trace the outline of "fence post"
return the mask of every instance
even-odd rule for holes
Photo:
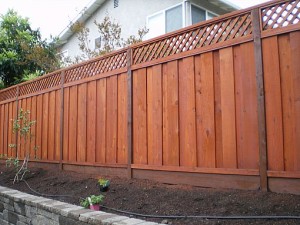
[[[63,158],[63,134],[64,116],[64,91],[65,75],[65,71],[64,69],[61,73],[61,103],[60,108],[61,106],[60,113],[60,153],[59,166],[60,170],[63,170],[63,162],[62,164]]]
[[[260,189],[263,191],[268,191],[267,164],[267,159],[266,124],[265,102],[264,85],[263,69],[262,46],[260,22],[261,21],[260,8],[256,8],[252,10],[253,37],[254,39],[254,50],[256,70],[257,97],[258,111],[258,118],[259,150],[259,163],[260,185]]]
[[[129,47],[127,51],[127,119],[128,117],[127,126],[127,134],[128,150],[127,154],[128,160],[128,176],[130,180],[132,177],[132,171],[131,167],[132,161],[132,151],[133,137],[132,133],[133,129],[132,130],[133,113],[132,106],[133,108],[132,101],[133,94],[132,91],[132,81],[133,83],[132,76],[131,66],[132,62],[132,48]]]

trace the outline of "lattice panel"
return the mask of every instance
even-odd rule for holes
[[[56,73],[49,76],[45,76],[45,78],[42,78],[29,83],[21,84],[20,88],[19,89],[19,96],[21,96],[37,92],[43,90],[58,86],[61,84],[61,73]]]
[[[118,69],[125,68],[127,65],[126,51],[110,56],[109,57],[101,58],[98,60],[92,61],[82,65],[77,66],[77,67],[66,70],[65,83],[66,83],[86,78],[87,77],[91,77],[96,75],[99,74],[111,71]]]
[[[173,36],[161,39],[155,42],[141,46],[140,46],[133,50],[133,64],[137,64],[177,54],[195,49],[204,47],[234,39],[252,34],[252,28],[251,17],[250,13],[249,13],[221,21],[218,21],[212,24],[211,23],[205,24],[192,30],[184,31]]]
[[[290,1],[283,3],[281,3],[265,8],[262,9],[262,30],[268,30],[273,29],[280,28],[296,24],[298,24],[300,20],[300,0],[296,0],[294,1]]]
[[[9,99],[16,98],[17,96],[17,87],[14,87],[7,90],[3,90],[5,91],[0,92],[0,101],[8,100]]]

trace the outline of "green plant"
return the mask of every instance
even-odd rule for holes
[[[21,108],[18,114],[17,119],[12,119],[13,123],[13,133],[20,137],[20,143],[22,143],[24,147],[24,157],[22,165],[20,165],[19,155],[18,150],[18,146],[20,146],[20,144],[9,144],[9,147],[15,149],[15,157],[11,157],[6,160],[6,166],[9,167],[13,166],[16,170],[16,172],[13,183],[17,181],[22,180],[25,174],[29,171],[28,168],[28,164],[30,157],[30,148],[26,148],[28,142],[32,139],[33,135],[31,132],[31,127],[37,122],[29,119],[30,112],[31,111],[27,110],[26,111]],[[36,146],[33,147],[35,157],[36,159],[36,154],[37,148]]]
[[[100,204],[102,201],[103,203],[104,196],[102,195],[92,195],[88,197],[87,197],[84,199],[80,201],[80,205],[85,208],[87,208],[91,205]]]
[[[102,178],[101,177],[98,181],[99,185],[104,186],[102,187],[106,187],[110,185],[110,181],[106,179]]]

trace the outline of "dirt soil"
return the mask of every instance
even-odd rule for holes
[[[280,215],[289,215],[300,216],[300,196],[288,194],[266,193],[258,191],[247,191],[220,189],[203,188],[180,185],[169,185],[146,180],[126,179],[106,176],[111,182],[110,188],[108,192],[104,193],[105,197],[104,206],[137,213],[156,215],[202,215],[235,216]],[[99,190],[96,177],[89,175],[66,171],[48,170],[37,168],[31,168],[31,172],[26,176],[26,180],[31,187],[38,192],[46,194],[57,195],[71,195],[63,197],[55,197],[55,199],[66,202],[79,205],[79,197],[85,197],[91,194],[99,194]],[[198,225],[203,224],[207,225],[220,224],[232,225],[243,224],[300,224],[300,220],[212,220],[190,219],[148,219],[140,217],[138,218],[156,222],[163,222],[175,225]],[[14,174],[12,170],[7,169],[4,165],[0,164],[0,185],[8,187],[33,194],[23,181],[13,185],[12,181]],[[106,209],[102,211],[120,214]]]

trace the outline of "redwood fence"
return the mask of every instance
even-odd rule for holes
[[[180,183],[211,187],[217,187],[266,190],[295,193],[300,193],[300,12],[300,0],[286,1],[275,1],[232,13],[149,40],[92,60],[60,70],[34,80],[11,87],[0,92],[0,154],[5,154],[9,157],[15,156],[16,152],[7,146],[11,143],[19,143],[19,155],[24,157],[24,148],[28,147],[39,146],[37,163],[59,165],[62,169],[75,170],[114,175],[153,179],[170,183]],[[16,117],[18,107],[32,111],[30,117],[38,122],[33,128],[34,137],[27,147],[12,133],[12,124],[11,119]]]

